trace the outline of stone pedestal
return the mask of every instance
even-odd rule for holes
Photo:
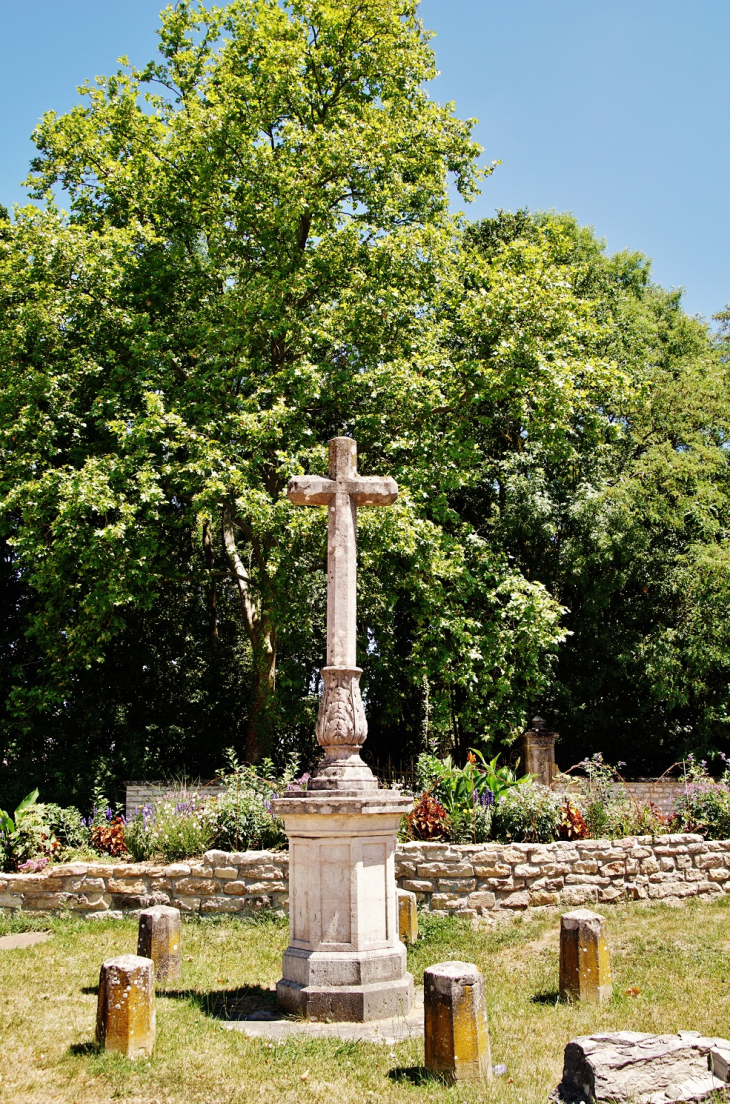
[[[430,967],[424,971],[424,1024],[425,1066],[433,1073],[450,1083],[467,1080],[491,1080],[492,1072],[487,1018],[481,970],[472,964],[450,960]]]
[[[277,1002],[281,1010],[321,1020],[364,1022],[410,1012],[414,997],[413,977],[406,970],[406,950],[399,938],[394,863],[396,836],[401,817],[411,808],[411,799],[396,792],[376,789],[359,793],[319,790],[273,802],[273,811],[284,819],[290,843],[289,903],[290,943],[283,957],[283,976],[277,986]]]
[[[124,955],[104,962],[101,966],[98,998],[96,1036],[97,1042],[104,1050],[120,1053],[131,1059],[151,1056],[154,1045],[156,1025],[154,975],[154,965],[151,959],[133,955]]]
[[[522,736],[522,768],[524,773],[532,775],[537,782],[546,786],[550,786],[557,772],[555,757],[555,744],[557,733],[548,730],[545,721],[539,717],[534,717],[532,723],[532,727],[524,732]]]
[[[179,980],[181,973],[181,922],[179,909],[169,906],[159,905],[142,911],[139,916],[138,943],[137,954],[153,960],[155,969],[155,979],[159,982]]]
[[[604,917],[587,909],[578,909],[561,916],[560,943],[560,964],[559,985],[561,999],[589,1001],[599,1003],[611,999],[612,988],[607,941],[607,929]]]

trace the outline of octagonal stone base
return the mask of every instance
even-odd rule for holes
[[[313,1021],[356,1022],[362,1023],[397,1016],[406,1016],[411,1010],[414,1000],[414,984],[412,976],[406,972],[404,977],[396,981],[375,983],[356,986],[301,986],[284,978],[277,983],[277,1004],[282,1011],[303,1016]]]
[[[283,817],[290,842],[290,944],[283,957],[283,976],[277,986],[277,1003],[282,1010],[317,1020],[365,1022],[409,1013],[414,1001],[413,977],[406,970],[406,951],[399,939],[394,864],[396,835],[401,816],[411,807],[411,800],[398,793],[384,790],[357,795],[315,792],[274,801],[272,810]]]

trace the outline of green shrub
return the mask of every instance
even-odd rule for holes
[[[523,842],[546,843],[558,838],[564,803],[562,796],[539,784],[531,783],[510,789],[495,805],[491,824],[493,838],[501,842]]]
[[[432,793],[445,808],[456,824],[461,825],[462,813],[472,815],[472,811],[478,803],[485,805],[485,799],[489,798],[489,805],[514,787],[526,784],[530,776],[519,777],[507,766],[497,767],[498,755],[488,762],[480,751],[470,750],[464,767],[458,767],[449,755],[442,759],[427,753],[420,754],[416,764],[416,776],[418,788],[422,791]]]
[[[127,821],[124,832],[124,841],[132,858],[136,862],[144,862],[152,858],[155,852],[155,841],[148,825],[148,815],[145,811],[141,811]]]
[[[270,805],[275,783],[255,775],[251,768],[240,768],[232,778],[226,779],[230,787],[225,794],[213,797],[181,791],[167,795],[155,805],[147,805],[127,823],[124,836],[126,846],[135,861],[146,861],[158,855],[166,861],[176,861],[200,855],[213,846],[226,850],[270,849],[285,846],[287,841],[282,820],[271,814]],[[299,788],[306,784],[300,780]]]
[[[72,850],[84,848],[88,844],[90,832],[83,819],[78,809],[72,806],[64,807],[51,803],[44,803],[38,807],[47,826],[51,832],[58,840],[64,850]]]
[[[283,821],[271,813],[270,798],[250,789],[231,791],[216,798],[217,812],[217,825],[215,844],[222,849],[234,851],[273,849],[286,846],[287,842]]]
[[[198,794],[181,791],[168,794],[157,804],[147,806],[127,823],[124,832],[124,843],[135,861],[144,861],[158,855],[168,863],[199,855],[211,847],[217,835],[217,812],[215,800],[202,798]]]
[[[491,837],[493,820],[494,804],[489,805],[480,805],[475,807],[474,812],[474,843],[486,843]]]
[[[12,871],[18,870],[29,864],[28,869],[41,869],[61,847],[46,822],[43,813],[43,806],[37,804],[38,792],[36,788],[16,808],[12,817],[5,810],[0,810],[0,861],[3,870]]]
[[[730,839],[730,765],[726,765],[725,770],[720,780],[715,780],[708,774],[706,762],[698,762],[690,755],[684,774],[684,790],[675,802],[676,815],[673,827],[679,830],[696,832],[708,838],[719,839]]]
[[[591,838],[619,838],[630,833],[630,826],[633,815],[632,805],[622,787],[618,785],[618,773],[604,761],[601,753],[597,753],[578,764],[584,771],[586,775],[577,779],[578,793],[573,795],[586,823]]]
[[[578,764],[586,774],[576,779],[578,790],[570,795],[582,814],[588,829],[590,838],[601,838],[616,839],[631,835],[658,835],[667,833],[671,827],[669,821],[650,803],[638,801],[627,790],[617,770],[604,762],[601,753],[597,753]]]

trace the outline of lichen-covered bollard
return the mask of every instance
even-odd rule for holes
[[[398,889],[397,896],[399,938],[404,943],[415,943],[418,937],[418,919],[415,893]]]
[[[610,1000],[612,993],[607,937],[606,921],[604,917],[587,909],[578,909],[561,916],[560,945],[560,973],[559,984],[561,1000],[581,1000],[599,1003]]]
[[[491,1079],[492,1073],[488,1027],[482,973],[475,965],[452,960],[432,966],[424,971],[424,987],[425,1019],[424,1028],[425,1050],[425,1065],[431,1072],[450,1082]]]
[[[154,965],[151,959],[133,955],[124,955],[103,963],[101,968],[98,999],[96,1035],[97,1043],[107,1051],[119,1052],[132,1059],[151,1056],[155,1039],[155,1008]]]
[[[139,922],[137,954],[153,960],[155,968],[155,981],[179,980],[181,973],[181,948],[180,911],[174,907],[159,905],[140,912]]]

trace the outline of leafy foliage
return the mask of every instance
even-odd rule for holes
[[[494,838],[503,842],[513,842],[518,841],[540,843],[551,842],[558,838],[562,819],[564,801],[561,795],[537,783],[511,790],[495,806],[492,824]]]
[[[605,255],[602,243],[568,216],[506,214],[469,228],[466,237],[484,263],[480,286],[489,318],[463,334],[484,366],[519,346],[519,352],[494,379],[504,388],[483,420],[483,481],[468,498],[468,514],[528,579],[540,581],[565,609],[566,639],[561,646],[551,687],[540,703],[561,733],[563,762],[572,763],[599,746],[609,758],[626,760],[632,773],[657,774],[692,747],[722,748],[728,714],[727,574],[729,381],[724,343],[715,339],[704,323],[683,313],[679,296],[651,284],[648,259],[638,254]],[[495,311],[492,298],[499,291],[508,313]],[[503,291],[508,273],[512,291]]]
[[[684,789],[676,803],[677,823],[683,830],[697,832],[709,838],[718,839],[730,839],[730,768],[727,763],[721,780],[713,779],[709,774],[706,763],[690,757],[686,764],[684,776]]]
[[[472,749],[468,753],[465,767],[459,768],[449,755],[442,759],[428,753],[419,756],[416,766],[416,775],[419,786],[435,794],[450,814],[457,808],[470,808],[479,803],[484,804],[483,798],[489,793],[491,805],[512,787],[526,784],[530,779],[529,775],[518,778],[508,766],[497,767],[498,755],[488,762],[480,751]]]
[[[225,850],[239,851],[265,849],[274,849],[287,846],[287,839],[281,819],[272,815],[269,803],[258,794],[249,792],[237,795],[230,792],[225,796],[218,799],[216,845]]]
[[[51,833],[58,841],[63,851],[71,851],[82,848],[89,843],[90,833],[79,810],[73,806],[65,807],[52,803],[43,803],[41,808],[44,821]]]
[[[90,846],[97,852],[114,857],[125,856],[128,852],[125,836],[126,832],[126,827],[122,817],[116,817],[107,823],[98,824],[91,828],[90,835]]]
[[[439,801],[431,793],[425,792],[417,799],[411,812],[405,819],[404,836],[408,839],[414,840],[435,841],[449,838],[450,827],[448,814]]]
[[[460,277],[447,189],[449,174],[467,199],[479,179],[469,127],[427,96],[422,84],[435,74],[434,60],[411,1],[303,5],[236,1],[222,10],[184,3],[162,13],[161,62],[124,71],[82,91],[87,105],[40,124],[32,182],[38,197],[61,182],[72,200],[70,220],[52,208],[22,211],[4,234],[0,256],[0,430],[3,452],[0,512],[8,573],[15,587],[12,660],[4,673],[9,699],[8,771],[30,747],[34,762],[61,759],[71,740],[93,762],[90,783],[152,771],[178,753],[191,771],[208,761],[196,738],[201,723],[219,738],[242,748],[248,760],[298,747],[311,756],[317,670],[324,650],[324,527],[318,512],[292,508],[283,493],[290,474],[326,468],[326,439],[338,432],[358,437],[363,471],[392,471],[403,489],[398,506],[376,522],[362,511],[360,637],[367,650],[373,741],[401,716],[418,717],[423,687],[428,687],[430,726],[442,741],[453,728],[510,739],[526,712],[526,699],[547,684],[547,655],[561,638],[559,605],[484,542],[449,501],[468,475],[473,449],[449,414],[463,387],[444,343],[440,303],[450,301]],[[39,737],[39,717],[53,724]]]
[[[195,855],[200,855],[211,846],[216,834],[216,814],[211,801],[194,793],[184,791],[167,795],[160,801],[151,806],[145,806],[126,826],[124,833],[125,844],[137,862],[160,856],[167,862],[173,862]]]
[[[60,845],[46,821],[44,815],[44,807],[36,802],[40,792],[36,788],[22,800],[16,808],[12,817],[6,812],[0,809],[0,870],[16,870],[30,861],[40,859],[48,860],[59,850]]]

